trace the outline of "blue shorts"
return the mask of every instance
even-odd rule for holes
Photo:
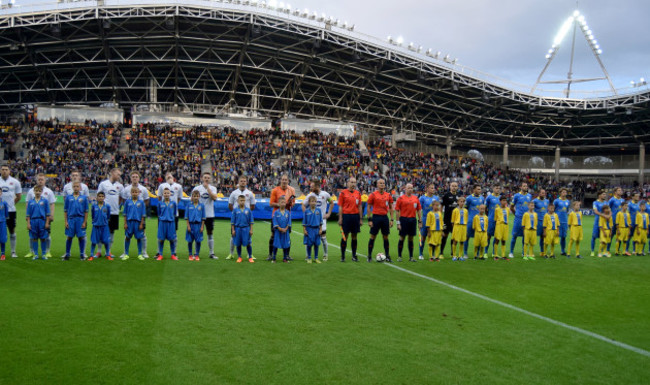
[[[512,238],[519,237],[523,237],[524,235],[524,231],[522,224],[522,218],[515,217],[513,222],[512,233]]]
[[[404,236],[415,236],[417,233],[417,222],[416,218],[406,217],[400,217],[399,222],[400,220],[400,228],[399,235],[403,237]]]
[[[283,233],[275,229],[274,232],[275,230],[273,241],[273,247],[278,249],[282,249],[289,248],[291,245],[290,234],[291,230],[286,231],[288,232]]]
[[[566,238],[568,235],[568,223],[560,223],[559,230],[559,237],[562,238]]]
[[[387,215],[373,215],[372,219],[373,225],[370,229],[370,235],[377,235],[381,231],[382,235],[388,235],[390,231],[390,224],[389,219]]]
[[[30,239],[35,239],[45,240],[49,238],[49,234],[45,227],[45,219],[41,218],[31,218],[30,220],[31,230],[29,231]]]
[[[5,221],[1,221],[3,222],[0,222],[0,243],[6,243],[7,241],[7,224]]]
[[[251,245],[250,226],[244,227],[235,227],[235,235],[233,238],[233,242],[234,246],[247,246]]]
[[[108,244],[110,235],[109,226],[93,226],[91,233],[91,244]]]
[[[131,220],[127,221],[127,228],[125,232],[125,237],[126,239],[130,239],[131,237],[135,237],[136,239],[140,239],[144,238],[144,231],[139,229],[140,224],[140,220]]]
[[[488,223],[488,229],[487,233],[488,237],[492,237],[495,235],[496,225],[496,221],[494,220],[489,220]]]
[[[191,231],[186,230],[186,234],[185,238],[187,242],[202,242],[203,240],[203,233],[199,230],[201,230],[201,223],[199,222],[192,222],[191,221],[190,226]]]
[[[82,228],[83,221],[84,217],[68,217],[68,228],[65,229],[65,235],[70,238],[76,237],[81,238],[86,237],[86,230]]]
[[[342,214],[342,225],[341,225],[344,234],[352,233],[356,234],[360,232],[360,218],[359,214]]]
[[[319,246],[321,243],[321,238],[319,233],[320,229],[320,227],[306,227],[307,235],[304,235],[303,242],[304,245],[311,246]]]
[[[165,241],[163,240],[174,241],[177,239],[175,223],[174,221],[162,221],[158,220],[158,230],[157,237],[159,241]]]
[[[468,223],[466,231],[467,239],[474,237],[475,232],[473,228],[473,221],[476,214],[472,216],[468,216]]]

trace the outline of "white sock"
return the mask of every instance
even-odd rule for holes
[[[323,253],[324,256],[328,255],[328,246],[327,239],[326,235],[322,235],[321,238],[321,243],[323,247]]]
[[[147,252],[147,239],[146,234],[142,239],[142,247],[143,255],[148,255]]]
[[[10,240],[11,250],[12,254],[15,254],[16,250],[16,235],[15,233],[10,235]]]
[[[214,239],[212,234],[210,235],[208,235],[208,243],[210,254],[211,255],[215,254],[214,253]]]
[[[234,243],[234,239],[235,238],[231,237],[230,242],[230,253],[231,255],[234,254],[234,250],[235,248]]]

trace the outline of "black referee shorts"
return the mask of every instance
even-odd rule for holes
[[[342,214],[342,227],[344,234],[352,233],[356,234],[360,232],[360,214]]]
[[[109,229],[112,234],[114,231],[119,229],[119,214],[117,215],[112,215],[111,213],[109,220]]]
[[[9,212],[6,221],[6,223],[10,233],[12,233],[15,231],[16,223],[16,212]]]
[[[399,222],[400,220],[400,227],[399,236],[415,236],[417,233],[417,222],[416,218],[404,217],[400,217]]]
[[[373,215],[372,220],[373,225],[370,229],[370,235],[377,235],[381,229],[382,235],[388,235],[390,231],[389,219],[387,215]]]

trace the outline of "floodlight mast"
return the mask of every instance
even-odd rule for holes
[[[567,84],[565,91],[565,97],[570,98],[571,83],[589,82],[599,80],[607,80],[614,95],[618,94],[605,67],[600,57],[602,51],[593,35],[592,31],[588,28],[584,15],[581,15],[579,11],[575,10],[572,15],[565,22],[556,36],[553,43],[546,56],[547,61],[530,92],[533,94],[539,84]],[[601,69],[604,77],[581,79],[573,79],[573,70],[576,36],[579,27]],[[541,80],[559,50],[562,41],[571,28],[573,26],[571,53],[569,68],[566,80],[546,81]]]

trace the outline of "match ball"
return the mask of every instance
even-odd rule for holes
[[[386,260],[386,258],[385,254],[381,253],[376,254],[376,258],[375,256],[377,262],[382,262]]]

